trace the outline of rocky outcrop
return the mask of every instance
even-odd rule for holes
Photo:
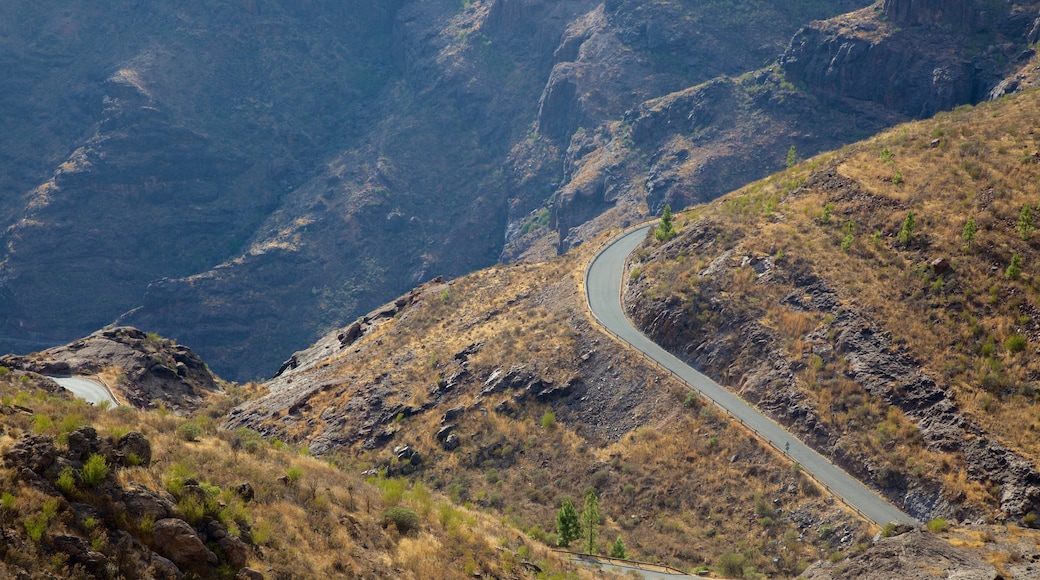
[[[194,529],[184,520],[173,518],[166,518],[154,522],[152,537],[158,552],[169,559],[181,569],[193,571],[203,576],[212,574],[219,561],[216,555],[206,547]]]
[[[888,580],[894,578],[909,580],[922,580],[940,577],[955,578],[967,580],[997,580],[1003,577],[994,566],[978,555],[955,547],[930,533],[918,530],[892,537],[882,539],[864,552],[851,555],[845,560],[837,563],[822,561],[811,566],[798,577],[810,580],[827,580],[841,578],[855,578],[865,580]]]
[[[842,378],[853,382],[885,407],[896,406],[915,425],[926,449],[964,459],[970,479],[985,484],[998,483],[999,497],[995,497],[1001,513],[1021,521],[1031,513],[1040,513],[1040,469],[996,441],[961,411],[951,392],[940,381],[921,370],[921,365],[893,343],[890,334],[878,328],[866,315],[840,303],[837,293],[818,277],[797,267],[778,268],[771,258],[741,257],[712,220],[702,220],[650,256],[649,260],[667,260],[684,253],[707,251],[716,258],[699,273],[698,290],[685,302],[677,296],[649,299],[640,281],[630,285],[626,295],[627,307],[635,323],[657,342],[726,385],[734,385],[744,397],[858,478],[872,483],[896,504],[923,522],[938,516],[972,521],[992,515],[980,506],[964,504],[965,498],[946,496],[941,479],[930,473],[913,474],[887,465],[885,461],[854,454],[841,446],[842,433],[835,432],[820,416],[854,412],[855,400],[837,400],[828,408],[815,408],[798,384],[798,374],[807,364],[802,354],[792,356],[777,333],[765,327],[745,305],[731,303],[717,284],[730,271],[750,265],[761,284],[790,285],[791,291],[780,301],[791,310],[823,316],[832,322],[802,337],[821,364],[843,363]],[[834,187],[851,196],[859,195],[852,184],[828,174],[814,178],[817,187]]]
[[[886,0],[880,13],[870,8],[828,21],[815,22],[805,27],[795,35],[780,62],[788,79],[830,99],[851,99],[873,102],[911,117],[923,118],[958,105],[982,101],[1017,66],[1014,60],[1028,50],[1028,34],[1039,5],[1015,6],[966,0],[943,2],[936,0]]]
[[[980,21],[980,13],[984,10],[975,0],[884,0],[882,4],[882,12],[887,19],[902,25],[939,27],[943,26],[963,30],[973,30]]]
[[[107,386],[116,391],[117,397],[136,407],[154,407],[162,404],[174,410],[191,411],[203,403],[206,397],[220,391],[220,381],[190,348],[154,335],[148,335],[133,327],[116,327],[103,329],[70,344],[25,356],[7,355],[0,358],[0,366],[53,376],[74,375],[90,376],[106,373],[119,375],[119,379]]]

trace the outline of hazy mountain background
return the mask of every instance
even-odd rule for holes
[[[771,2],[460,0],[369,2],[357,0],[289,2],[244,0],[216,5],[201,2],[147,3],[132,1],[5,3],[0,12],[0,221],[0,351],[26,352],[70,340],[118,319],[190,344],[221,374],[237,380],[269,375],[288,354],[416,284],[440,274],[451,277],[503,260],[541,259],[573,246],[602,228],[713,197],[783,167],[791,145],[800,157],[862,138],[898,121],[985,98],[1002,79],[1029,61],[1036,6],[976,2]]]

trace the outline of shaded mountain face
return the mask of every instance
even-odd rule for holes
[[[766,69],[805,23],[864,7],[866,1],[730,3],[512,0],[408,2],[242,0],[214,7],[198,1],[165,6],[110,2],[10,4],[0,7],[0,61],[8,73],[0,87],[0,219],[0,350],[29,351],[44,343],[63,343],[115,319],[192,344],[224,376],[241,379],[270,375],[288,352],[436,274],[452,277],[495,262],[542,257],[567,249],[600,229],[673,205],[708,199],[781,166],[791,144],[803,155],[850,141],[922,110],[893,106],[885,96],[858,96],[855,82],[835,89],[829,75],[871,78],[877,71],[849,58],[818,74],[811,65],[849,33],[846,26],[818,22],[801,31],[779,66]],[[949,40],[948,59],[992,53],[993,59],[974,61],[988,72],[973,83],[983,86],[1013,64],[1003,56],[1024,49],[1034,8],[987,12],[966,22],[929,19],[929,9],[892,2],[855,18],[890,32],[870,38],[894,51],[917,50],[916,36]],[[977,98],[975,90],[936,102],[938,108]]]

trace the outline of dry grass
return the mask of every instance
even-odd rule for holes
[[[530,560],[555,577],[592,578],[592,574],[535,545],[513,529],[484,514],[453,504],[441,495],[416,484],[395,495],[319,459],[301,455],[297,449],[276,441],[265,441],[250,433],[219,431],[204,411],[192,419],[205,429],[199,442],[188,443],[179,438],[176,430],[188,420],[166,412],[140,412],[124,407],[106,412],[68,398],[54,396],[34,387],[35,379],[19,380],[24,375],[13,373],[0,379],[0,395],[5,405],[17,404],[33,409],[34,415],[18,413],[0,416],[0,452],[5,450],[24,433],[33,432],[60,437],[71,425],[93,424],[101,435],[119,436],[133,429],[144,433],[153,446],[153,464],[121,470],[114,476],[120,486],[137,485],[164,493],[188,476],[220,489],[216,517],[227,524],[230,531],[255,546],[249,564],[273,577],[323,578],[360,575],[379,578],[391,569],[398,578],[463,578],[481,572],[497,576],[534,577],[520,562]],[[132,522],[101,522],[92,532],[65,510],[47,524],[42,543],[24,537],[19,550],[5,550],[4,564],[67,574],[63,559],[47,555],[46,537],[58,534],[88,535],[87,539],[107,538],[115,527],[123,528],[148,544],[148,531]],[[49,496],[21,482],[11,469],[0,470],[0,490],[15,497],[15,511],[0,514],[16,530],[25,532],[22,522],[41,513]],[[422,517],[418,536],[404,536],[379,524],[380,514],[391,504],[412,507]],[[244,481],[253,484],[256,498],[245,504],[231,489]],[[298,481],[287,486],[277,478],[297,469]],[[71,491],[77,501],[91,502],[94,496],[82,490]]]
[[[1040,462],[1040,395],[1040,357],[1040,278],[1037,274],[1040,232],[1020,236],[1016,226],[1022,208],[1040,203],[1040,93],[1030,92],[1007,99],[941,114],[936,119],[899,126],[871,140],[817,158],[730,195],[698,211],[733,233],[702,255],[695,253],[641,267],[657,298],[674,295],[693,301],[698,268],[728,247],[738,247],[738,256],[778,256],[793,267],[812,272],[838,291],[840,304],[858,310],[892,333],[893,341],[907,349],[928,375],[951,387],[962,410],[1005,444],[1034,462]],[[993,506],[993,497],[980,490],[986,482],[969,482],[962,476],[963,458],[925,452],[905,426],[890,425],[899,434],[894,443],[876,441],[886,413],[880,404],[840,381],[841,365],[836,368],[806,368],[800,382],[817,409],[827,409],[839,402],[850,409],[819,414],[841,432],[850,430],[843,443],[885,462],[912,456],[921,471],[941,474],[949,493],[963,493],[970,501]],[[726,302],[738,305],[780,336],[790,355],[807,352],[806,333],[827,327],[827,322],[788,310],[779,302],[792,288],[758,283],[743,268],[724,283]],[[912,243],[904,245],[896,239],[909,210],[917,219]],[[1024,257],[1022,278],[1015,280],[1004,275],[1014,253]],[[970,216],[978,223],[978,232],[970,244],[962,238],[962,229]],[[936,258],[947,258],[952,268],[940,276],[928,266]],[[1025,349],[1017,352],[1009,346],[1016,336],[1026,337]],[[829,174],[847,180],[838,187],[828,187]],[[858,407],[865,420],[848,420]],[[853,235],[846,249],[841,245],[850,231]],[[829,224],[821,217],[829,204]]]

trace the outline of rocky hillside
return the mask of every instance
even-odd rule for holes
[[[1033,434],[1038,427],[1036,350],[1037,322],[1034,218],[1040,144],[1032,128],[1040,111],[1040,94],[1029,92],[974,108],[960,108],[929,121],[900,126],[876,138],[809,161],[687,214],[677,236],[664,242],[652,238],[636,253],[626,299],[632,318],[656,340],[726,384],[921,520],[937,517],[981,523],[1008,519],[1034,526],[1040,510],[1040,457]]]
[[[24,352],[69,341],[116,319],[191,344],[221,373],[237,380],[271,375],[274,361],[408,288],[440,274],[451,277],[502,260],[544,257],[588,239],[600,229],[673,206],[706,200],[782,167],[792,144],[801,157],[867,136],[901,119],[980,99],[1027,58],[1036,6],[959,2],[955,19],[928,3],[895,0],[864,9],[866,0],[696,3],[570,0],[311,1],[243,0],[215,7],[199,2],[147,8],[134,2],[8,3],[0,8],[0,61],[8,72],[0,97],[0,158],[10,170],[0,177],[0,351]],[[905,80],[882,93],[864,92],[881,70]],[[842,19],[806,23],[861,9]]]
[[[587,490],[597,491],[603,519],[597,550],[603,553],[621,535],[631,558],[660,562],[685,570],[722,570],[726,561],[740,561],[743,568],[772,576],[791,577],[823,554],[848,551],[869,540],[871,530],[779,455],[689,393],[669,377],[599,332],[589,319],[579,285],[582,269],[593,248],[589,247],[548,263],[498,267],[446,282],[432,281],[330,334],[288,360],[277,377],[264,384],[270,393],[230,410],[224,429],[251,429],[334,458],[343,467],[368,473],[381,481],[413,480],[513,523],[531,537],[550,544],[557,542],[555,515],[565,498],[580,506]]]
[[[0,368],[0,566],[0,577],[23,579],[90,578],[234,578],[247,580],[268,578],[393,577],[414,579],[483,577],[529,579],[544,577],[593,578],[593,574],[481,512],[463,507],[419,484],[383,489],[321,461],[301,456],[295,449],[245,430],[216,432],[211,416],[220,414],[219,408],[207,407],[190,420],[155,411],[136,411],[126,406],[104,411],[50,390],[51,383],[38,375]]]
[[[191,349],[153,334],[146,334],[132,327],[114,327],[101,330],[69,344],[24,356],[10,355],[0,357],[0,366],[47,376],[87,376],[102,382],[119,403],[141,409],[164,407],[182,414],[196,411],[211,398],[221,396],[223,383]]]

